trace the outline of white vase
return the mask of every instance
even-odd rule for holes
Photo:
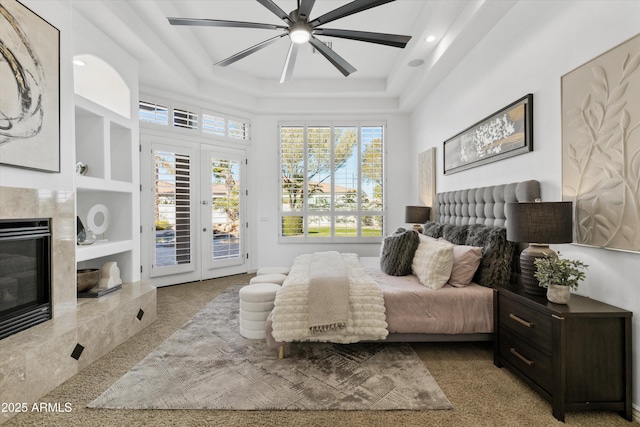
[[[551,284],[547,286],[547,299],[551,302],[559,304],[567,304],[570,298],[570,289],[568,286],[564,286]]]

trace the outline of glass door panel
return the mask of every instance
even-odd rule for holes
[[[223,267],[239,266],[244,267],[246,257],[244,246],[245,231],[244,212],[244,185],[243,174],[244,158],[240,154],[209,151],[203,157],[203,182],[202,190],[203,234],[203,266],[209,273],[203,272],[203,276],[211,276],[211,270]]]
[[[193,155],[190,150],[178,147],[165,146],[158,144],[152,144],[152,156],[154,176],[153,185],[154,225],[151,276],[159,276],[186,272],[195,270],[194,254],[195,226],[193,187]]]

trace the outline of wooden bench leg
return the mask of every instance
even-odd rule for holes
[[[278,349],[278,359],[284,359],[285,354],[284,351],[285,351],[284,344],[281,344]]]

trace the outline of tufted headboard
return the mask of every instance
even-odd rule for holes
[[[480,265],[474,277],[474,282],[487,287],[502,286],[520,281],[519,254],[527,244],[506,241],[506,225],[505,204],[511,202],[531,202],[540,197],[540,186],[538,181],[531,180],[517,183],[438,193],[436,208],[437,217],[435,222],[429,222],[424,225],[423,233],[432,237],[444,239],[454,244],[476,246],[482,246],[482,257]]]
[[[534,180],[500,185],[438,193],[435,209],[438,222],[456,225],[480,224],[490,226],[506,227],[505,204],[511,202],[531,202],[540,197],[540,183]]]

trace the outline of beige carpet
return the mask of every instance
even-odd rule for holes
[[[323,343],[298,343],[292,346],[287,359],[279,360],[275,351],[267,346],[265,340],[252,340],[242,337],[239,332],[239,291],[243,285],[237,284],[229,287],[88,406],[92,408],[130,409],[222,409],[245,410],[419,410],[450,409],[451,404],[410,345],[399,343],[369,343],[342,345]]]
[[[163,288],[158,289],[158,320],[143,331],[130,339],[39,400],[39,402],[70,402],[73,410],[68,413],[26,413],[15,416],[2,426],[125,426],[129,427],[148,426],[328,426],[380,427],[469,426],[629,426],[633,425],[614,413],[567,413],[565,425],[551,416],[551,406],[506,369],[498,369],[493,365],[491,345],[467,343],[417,344],[412,346],[451,402],[455,409],[444,411],[238,411],[216,410],[127,410],[91,409],[86,406],[164,341],[204,306],[232,283],[246,282],[251,276],[242,275],[227,278]]]

